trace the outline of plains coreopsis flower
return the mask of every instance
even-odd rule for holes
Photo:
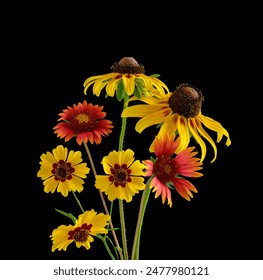
[[[138,64],[138,62],[132,57],[123,57],[118,63],[114,63],[111,68],[113,72],[107,74],[94,76],[87,78],[84,82],[84,93],[86,94],[89,87],[93,85],[93,92],[96,96],[100,95],[102,89],[105,88],[107,94],[112,98],[116,93],[119,100],[123,98],[125,93],[129,96],[134,95],[138,97],[145,95],[153,95],[151,92],[156,89],[158,94],[168,92],[168,87],[160,80],[154,76],[149,76],[145,75],[145,71],[143,66]]]
[[[57,121],[62,121],[54,127],[54,132],[57,136],[61,138],[65,138],[65,141],[68,141],[74,137],[76,137],[76,140],[79,145],[83,142],[87,143],[88,141],[93,144],[93,143],[100,144],[103,136],[110,135],[108,134],[112,132],[111,128],[113,128],[111,120],[104,119],[107,114],[101,110],[103,110],[103,106],[94,105],[89,102],[88,104],[86,100],[82,103],[74,104],[72,108],[69,106],[58,115],[61,116]]]
[[[161,195],[163,204],[167,200],[168,204],[171,208],[172,204],[171,193],[170,188],[175,188],[182,197],[189,201],[193,196],[192,192],[197,193],[197,190],[192,183],[182,177],[200,177],[204,175],[197,171],[202,169],[202,164],[199,159],[194,156],[198,153],[194,151],[194,147],[189,147],[175,156],[175,151],[179,143],[178,138],[175,142],[172,137],[167,135],[156,139],[153,146],[156,159],[152,160],[145,160],[142,162],[146,164],[146,176],[153,176],[150,187],[155,193],[155,198]]]
[[[104,171],[107,175],[96,175],[95,187],[99,189],[107,195],[109,200],[112,201],[116,199],[126,200],[127,202],[131,201],[133,196],[145,188],[144,179],[143,177],[144,173],[145,165],[138,160],[135,160],[134,153],[131,149],[128,149],[124,151],[114,151],[110,152],[108,156],[106,156],[102,159],[102,163]]]
[[[75,224],[76,225],[62,225],[57,228],[53,230],[52,234],[50,237],[52,240],[52,253],[57,249],[66,251],[68,245],[74,241],[78,249],[83,245],[86,249],[90,249],[90,243],[94,241],[93,236],[97,236],[99,234],[106,234],[109,232],[105,227],[108,223],[110,219],[110,215],[108,215],[101,213],[97,214],[93,209],[90,211],[86,211],[82,214],[80,214]]]
[[[177,153],[187,148],[192,136],[201,148],[201,161],[203,161],[206,155],[206,144],[202,138],[206,139],[212,146],[214,150],[214,157],[211,162],[215,161],[217,154],[217,148],[215,142],[205,130],[204,126],[209,129],[217,133],[217,143],[220,142],[223,136],[227,136],[226,144],[228,147],[231,143],[229,134],[225,128],[218,122],[206,116],[201,113],[201,108],[203,96],[200,90],[191,86],[188,84],[182,84],[177,87],[175,91],[158,97],[142,97],[140,100],[147,104],[139,104],[128,107],[122,113],[122,117],[137,117],[141,118],[136,124],[135,129],[140,133],[146,128],[153,125],[161,125],[160,129],[158,133],[158,137],[162,136],[166,134],[171,135],[178,135],[180,141],[176,151]],[[153,152],[153,142],[149,150]]]
[[[71,150],[68,154],[68,149],[59,144],[52,152],[48,152],[41,155],[40,169],[36,175],[43,180],[44,188],[45,193],[54,193],[56,189],[60,193],[65,197],[68,196],[68,191],[76,191],[81,192],[83,189],[83,184],[84,182],[82,178],[86,178],[86,174],[88,174],[90,170],[82,160],[82,156],[80,151],[75,152]]]

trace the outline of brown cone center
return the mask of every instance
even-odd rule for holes
[[[170,97],[168,101],[168,103],[173,112],[183,116],[187,118],[197,116],[200,112],[203,99],[203,96],[200,90],[191,86],[188,84],[182,84],[177,87]]]

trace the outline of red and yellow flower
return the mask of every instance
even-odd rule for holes
[[[192,192],[197,193],[197,190],[194,185],[183,177],[200,177],[204,175],[197,171],[202,169],[202,164],[199,159],[194,156],[198,153],[193,151],[195,147],[190,147],[182,151],[176,155],[174,154],[179,144],[179,138],[175,142],[173,137],[166,135],[160,138],[156,138],[153,147],[156,159],[152,160],[145,160],[142,162],[146,164],[146,176],[153,176],[150,186],[155,194],[155,199],[161,195],[163,204],[167,200],[168,205],[172,207],[171,189],[175,188],[182,197],[189,201],[193,196]]]
[[[106,136],[113,131],[110,129],[113,128],[112,123],[110,120],[105,119],[106,113],[101,110],[103,110],[103,106],[94,105],[89,102],[88,104],[86,100],[82,103],[74,104],[73,107],[68,106],[67,109],[65,109],[59,114],[60,118],[58,119],[59,123],[53,128],[56,135],[61,138],[65,138],[66,142],[75,137],[78,144],[90,142],[92,145],[95,141],[96,144],[100,144],[102,140],[102,136]]]

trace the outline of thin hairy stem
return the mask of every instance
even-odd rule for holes
[[[125,221],[124,214],[124,208],[123,201],[119,199],[119,208],[120,220],[122,239],[123,251],[124,259],[127,260],[128,258],[127,240],[126,233]],[[122,118],[122,122],[120,135],[119,140],[119,145],[118,150],[121,151],[123,150],[124,140],[127,122],[127,118]],[[128,107],[128,103],[124,102],[123,110]]]
[[[117,249],[119,253],[121,261],[122,259],[123,261],[123,255],[122,250],[119,244],[118,239],[111,220],[110,221],[110,226],[113,236],[116,246]],[[87,143],[84,143],[84,144],[88,157],[89,158],[92,170],[95,177],[97,176],[97,174],[93,160],[89,149]],[[109,211],[102,192],[99,190],[100,197],[106,214],[110,215]]]

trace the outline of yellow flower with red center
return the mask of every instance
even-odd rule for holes
[[[92,145],[95,141],[96,144],[100,144],[102,140],[102,136],[106,136],[113,131],[110,129],[113,128],[112,123],[110,120],[105,119],[106,113],[101,110],[103,110],[103,106],[94,105],[89,102],[88,104],[86,100],[82,103],[74,104],[73,107],[68,106],[66,110],[65,108],[62,113],[59,114],[60,118],[59,117],[58,121],[62,121],[54,127],[54,132],[57,136],[61,138],[65,138],[66,142],[75,137],[78,144],[80,145],[82,142],[86,143],[89,141]]]
[[[187,84],[182,84],[175,89],[175,91],[158,97],[143,97],[139,99],[146,104],[139,104],[128,107],[122,113],[121,117],[137,117],[141,118],[137,123],[135,127],[136,131],[140,133],[149,126],[155,125],[159,125],[161,126],[157,136],[161,137],[165,135],[175,136],[178,135],[179,139],[179,143],[176,152],[177,153],[187,148],[191,137],[201,146],[201,161],[203,161],[206,155],[206,144],[202,138],[206,139],[211,145],[214,151],[214,157],[211,162],[214,162],[217,156],[217,148],[213,139],[209,135],[204,128],[203,125],[209,129],[217,133],[217,143],[219,143],[223,136],[227,137],[226,144],[228,147],[231,143],[229,134],[225,128],[218,122],[206,116],[201,113],[201,106],[203,98],[201,91]],[[150,151],[153,152],[153,142],[150,147]]]
[[[79,248],[82,246],[89,250],[91,246],[90,243],[94,241],[93,236],[97,236],[99,234],[107,234],[108,230],[105,228],[110,220],[111,216],[101,213],[97,214],[93,209],[89,211],[86,211],[82,214],[79,215],[74,225],[61,225],[56,230],[55,228],[50,236],[52,243],[52,253],[57,249],[66,251],[68,245],[74,242],[77,248]]]
[[[163,204],[167,200],[168,205],[172,208],[171,188],[175,188],[182,197],[189,201],[193,196],[192,192],[197,193],[197,190],[192,183],[182,177],[200,177],[204,175],[197,171],[202,169],[202,164],[198,158],[194,157],[198,152],[193,152],[194,147],[190,147],[182,151],[176,155],[174,154],[179,144],[179,140],[174,141],[173,137],[165,136],[158,138],[154,142],[153,148],[156,156],[156,160],[145,160],[142,162],[146,164],[146,176],[153,176],[150,186],[156,194],[155,195],[155,199],[161,195]]]
[[[47,152],[46,154],[42,154],[40,158],[40,169],[37,173],[37,177],[39,177],[43,180],[44,188],[45,193],[54,193],[56,189],[60,193],[65,197],[68,196],[68,191],[76,191],[80,192],[83,190],[83,186],[84,182],[82,178],[86,178],[86,174],[88,174],[90,170],[85,163],[82,162],[82,156],[80,151],[75,152],[71,150],[68,154],[68,149],[59,144],[52,152]]]
[[[145,71],[143,66],[138,64],[138,62],[132,57],[123,57],[118,63],[114,63],[111,68],[113,72],[107,74],[94,76],[87,78],[84,82],[84,93],[86,94],[89,87],[93,85],[93,95],[99,96],[104,87],[108,96],[113,97],[116,91],[118,101],[128,96],[134,95],[138,97],[143,96],[149,95],[151,96],[155,94],[159,95],[169,91],[167,86],[160,80],[154,76],[149,76],[145,75]]]
[[[142,176],[144,176],[145,165],[138,160],[135,160],[134,153],[131,149],[128,149],[124,151],[114,151],[110,152],[108,156],[106,156],[102,159],[102,163],[104,171],[107,175],[96,175],[95,187],[103,192],[107,195],[109,200],[112,201],[116,199],[125,200],[129,203],[131,201],[133,196],[145,188],[144,179]]]

